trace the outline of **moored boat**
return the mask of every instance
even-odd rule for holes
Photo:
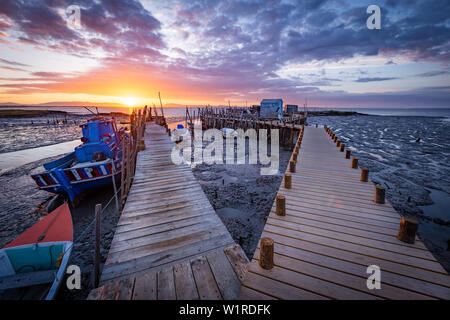
[[[63,204],[16,238],[2,249],[0,249],[0,291],[11,289],[44,285],[44,292],[39,296],[48,300],[53,299],[57,293],[63,279],[70,256],[73,243],[73,228],[70,210],[68,204]]]
[[[131,140],[129,135],[123,128],[118,131],[114,118],[110,119],[106,119],[102,117],[96,117],[81,125],[83,136],[80,140],[83,142],[80,146],[76,147],[74,152],[57,160],[43,164],[44,170],[32,176],[39,188],[46,191],[59,194],[66,194],[74,206],[78,205],[82,195],[92,189],[97,188],[112,183],[112,179],[119,179],[121,168],[122,143],[124,136]]]

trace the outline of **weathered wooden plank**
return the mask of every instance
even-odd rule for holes
[[[292,238],[282,235],[271,233],[265,230],[264,229],[262,236],[272,238],[277,243],[301,250],[307,256],[307,252],[311,252],[319,255],[362,265],[366,268],[370,265],[377,265],[384,270],[397,274],[411,277],[436,284],[441,284],[448,287],[450,286],[449,278],[443,274],[430,271],[403,264],[399,261],[391,261],[365,255],[362,253],[354,252],[338,249],[330,249],[328,246]]]
[[[157,300],[157,272],[148,272],[143,274],[137,275],[135,279],[135,285],[133,294],[132,299],[135,300]]]
[[[252,272],[248,272],[244,283],[245,287],[255,290],[274,297],[277,299],[296,300],[304,299],[307,300],[328,300],[328,298],[302,289],[273,279],[264,277],[258,274]]]
[[[196,300],[200,298],[198,294],[196,285],[190,263],[189,261],[184,261],[184,262],[177,264],[173,266],[175,282],[176,296],[178,300]]]
[[[230,263],[223,250],[220,249],[208,254],[206,257],[214,277],[223,299],[227,300],[231,300],[236,298],[239,292],[240,286],[241,288],[241,283],[238,277],[234,271]]]
[[[176,298],[175,286],[173,270],[172,266],[161,269],[157,272],[157,283],[158,285],[157,290],[157,294],[158,300],[175,300]]]
[[[216,300],[223,299],[207,260],[205,257],[199,257],[199,258],[191,260],[191,264],[193,273],[197,287],[200,299],[205,300]]]
[[[235,245],[224,248],[224,252],[230,262],[230,263],[241,282],[244,280],[247,270],[249,262],[248,258],[247,257],[240,246],[236,245]]]
[[[265,294],[249,288],[244,286],[242,286],[239,294],[237,300],[253,300],[251,301],[260,300],[274,300],[275,298]]]

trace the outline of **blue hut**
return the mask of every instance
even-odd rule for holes
[[[283,116],[283,100],[281,99],[264,99],[261,101],[260,112],[260,118],[263,119],[276,119],[274,118],[281,119]]]

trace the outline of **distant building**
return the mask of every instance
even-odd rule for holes
[[[286,113],[291,114],[297,113],[298,111],[298,105],[291,105],[287,104],[286,107]]]
[[[283,100],[281,99],[264,99],[261,101],[260,112],[260,118],[263,119],[281,119],[283,116]]]

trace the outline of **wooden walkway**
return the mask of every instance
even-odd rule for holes
[[[240,283],[246,268],[245,255],[240,247],[235,244],[228,231],[216,214],[190,169],[186,164],[174,165],[170,156],[174,144],[163,127],[150,123],[146,127],[145,138],[146,150],[140,152],[138,156],[135,177],[113,239],[101,277],[101,287],[91,292],[89,299],[106,299],[110,298],[123,299],[171,299],[175,298],[189,299],[206,298],[204,299],[235,298],[239,291]]]
[[[390,204],[377,204],[373,201],[374,187],[372,182],[360,182],[360,169],[350,169],[350,163],[334,144],[323,128],[306,127],[295,172],[292,176],[292,189],[285,189],[283,182],[278,193],[286,196],[286,216],[277,216],[275,202],[261,236],[272,238],[274,242],[274,267],[270,270],[263,269],[258,265],[259,245],[251,262],[238,299],[450,299],[450,277],[418,238],[413,245],[399,241],[396,237],[400,221],[400,217]],[[365,272],[369,265],[377,265],[381,270],[381,289],[368,290],[366,283],[369,274]]]

